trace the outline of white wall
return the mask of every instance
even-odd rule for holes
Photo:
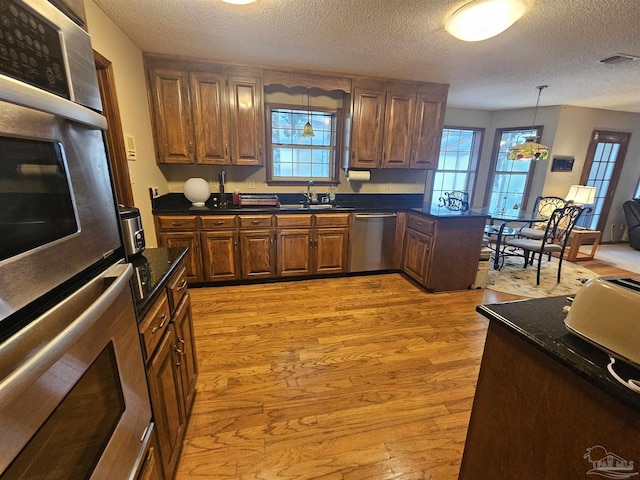
[[[141,50],[116,26],[92,0],[84,0],[88,29],[91,36],[93,48],[111,62],[114,73],[118,103],[122,122],[123,134],[134,136],[137,150],[137,159],[128,163],[135,206],[140,209],[147,245],[151,247],[156,245],[151,206],[148,190],[149,186],[158,186],[161,194],[168,192],[168,184],[163,174],[156,164],[142,54]]]

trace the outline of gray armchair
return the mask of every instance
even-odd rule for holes
[[[630,246],[636,250],[640,250],[640,198],[629,200],[623,204],[623,209],[627,223],[629,240]]]

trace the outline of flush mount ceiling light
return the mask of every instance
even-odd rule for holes
[[[520,160],[524,161],[531,160],[543,160],[547,159],[550,148],[536,142],[538,136],[527,136],[524,143],[515,146],[508,149],[507,159],[512,160]],[[546,85],[541,85],[536,87],[538,90],[538,95],[536,105],[534,110],[533,119],[531,130],[534,130],[540,97],[543,89],[549,87]]]
[[[454,12],[445,23],[445,30],[457,38],[469,42],[485,40],[497,35],[507,29],[523,15],[527,8],[526,0],[474,0]]]
[[[234,4],[247,4],[255,2],[255,0],[221,0],[227,3]]]

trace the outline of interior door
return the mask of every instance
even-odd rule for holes
[[[603,231],[605,227],[612,201],[623,165],[631,133],[602,131],[594,130],[588,150],[580,184],[596,187],[596,193],[592,211],[582,217],[579,221],[579,225],[586,228]]]

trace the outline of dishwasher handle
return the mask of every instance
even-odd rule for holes
[[[371,214],[367,213],[360,213],[356,214],[353,215],[357,219],[364,218],[362,219],[375,218],[390,218],[397,217],[397,214],[395,213],[373,214],[372,212]]]

